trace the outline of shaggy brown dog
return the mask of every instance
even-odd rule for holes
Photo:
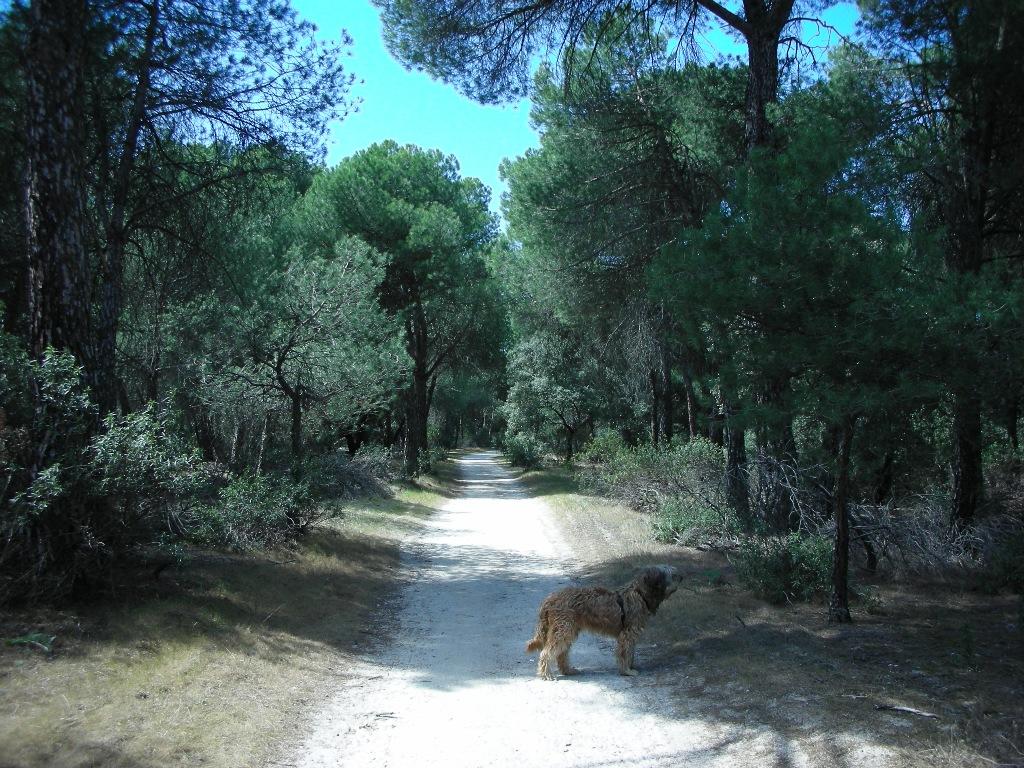
[[[578,673],[569,663],[569,648],[583,630],[618,638],[616,655],[620,674],[633,676],[639,673],[633,668],[635,644],[649,617],[655,614],[660,604],[677,589],[681,578],[672,567],[663,565],[645,568],[628,584],[615,591],[599,587],[570,587],[549,595],[542,604],[535,636],[526,646],[527,653],[541,649],[538,666],[538,675],[545,679],[554,679],[549,667],[553,658],[564,676]]]

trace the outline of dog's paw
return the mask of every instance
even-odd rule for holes
[[[566,676],[577,675],[582,673],[578,668],[570,667],[562,670],[562,674]]]
[[[620,673],[625,676],[635,676],[639,675],[639,671],[635,669],[629,669],[625,670],[621,670]]]

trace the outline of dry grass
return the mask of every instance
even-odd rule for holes
[[[988,596],[952,585],[934,583],[866,585],[871,599],[854,603],[854,625],[828,626],[823,604],[807,603],[777,607],[762,603],[737,584],[730,562],[719,554],[655,542],[646,519],[622,505],[582,493],[564,469],[523,474],[524,482],[549,503],[580,560],[580,577],[590,584],[622,583],[638,566],[654,562],[669,562],[686,573],[683,589],[667,601],[643,637],[638,657],[644,684],[668,688],[683,715],[769,731],[784,743],[796,743],[820,766],[846,766],[872,762],[875,751],[895,752],[900,766],[1024,766],[1024,600],[1018,596]],[[939,720],[875,709],[876,705],[907,706],[938,715]]]
[[[0,637],[11,638],[35,631],[58,636],[51,656],[25,647],[0,647],[0,766],[131,767],[183,765],[252,766],[263,764],[280,743],[291,738],[305,714],[319,704],[354,653],[379,641],[387,623],[369,622],[394,594],[399,542],[444,501],[439,481],[434,488],[406,488],[394,499],[354,502],[345,507],[344,516],[319,528],[292,549],[256,556],[197,554],[186,568],[165,572],[155,581],[146,573],[119,600],[63,612],[45,611],[0,616]]]

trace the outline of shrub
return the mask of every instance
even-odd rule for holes
[[[733,519],[728,515],[690,496],[674,496],[663,499],[655,512],[653,526],[656,538],[662,541],[680,544],[687,544],[732,538],[737,532]]]
[[[166,409],[151,403],[140,411],[122,416],[108,416],[105,421],[105,431],[93,438],[87,450],[91,483],[98,493],[117,499],[122,505],[149,508],[190,496],[202,487],[207,479],[201,468],[201,460],[198,449],[189,446],[169,429],[170,415]]]
[[[391,453],[388,449],[380,446],[364,446],[351,459],[346,451],[337,451],[319,456],[309,461],[304,468],[303,478],[314,495],[319,498],[348,499],[355,498],[388,496],[392,493],[389,484],[395,477],[396,471]]]
[[[781,603],[796,600],[807,600],[827,592],[831,581],[832,549],[831,543],[826,537],[817,535],[805,536],[795,533],[783,538],[752,538],[742,544],[734,562],[740,582],[750,589],[759,597],[773,603]]]
[[[721,447],[699,437],[664,448],[645,445],[630,449],[618,437],[599,432],[592,455],[603,457],[600,463],[582,466],[578,473],[582,484],[596,492],[621,500],[633,508],[653,515],[656,534],[663,540],[692,542],[697,539],[730,535],[736,526],[726,503],[723,484],[724,456]]]
[[[607,427],[600,427],[578,454],[579,461],[605,464],[619,459],[629,448],[618,431]]]
[[[322,511],[314,502],[307,485],[295,482],[283,476],[269,475],[244,475],[233,480],[220,490],[215,503],[199,505],[191,510],[184,521],[188,538],[201,545],[240,551],[246,551],[277,546],[305,530],[322,517]]]
[[[58,598],[103,574],[115,558],[153,541],[165,507],[192,493],[201,482],[197,455],[172,435],[165,412],[153,406],[131,415],[107,417],[101,428],[80,371],[70,353],[48,350],[41,362],[31,360],[5,335],[0,334],[0,408],[5,420],[0,425],[0,551],[0,602]]]
[[[540,465],[543,454],[543,447],[538,439],[525,434],[519,433],[506,435],[502,446],[504,454],[513,465],[529,469]]]

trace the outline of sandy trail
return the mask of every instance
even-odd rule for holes
[[[459,459],[461,493],[428,523],[426,534],[403,552],[403,567],[410,579],[397,604],[393,643],[366,659],[351,675],[318,718],[294,760],[276,763],[311,768],[346,766],[432,767],[487,766],[673,766],[800,765],[808,762],[802,751],[765,728],[721,724],[674,710],[666,694],[648,677],[626,678],[616,675],[610,641],[583,637],[573,649],[573,661],[585,674],[549,683],[535,678],[535,658],[524,654],[525,641],[532,635],[537,608],[546,594],[567,583],[571,553],[545,504],[528,496],[490,452],[480,452]]]

